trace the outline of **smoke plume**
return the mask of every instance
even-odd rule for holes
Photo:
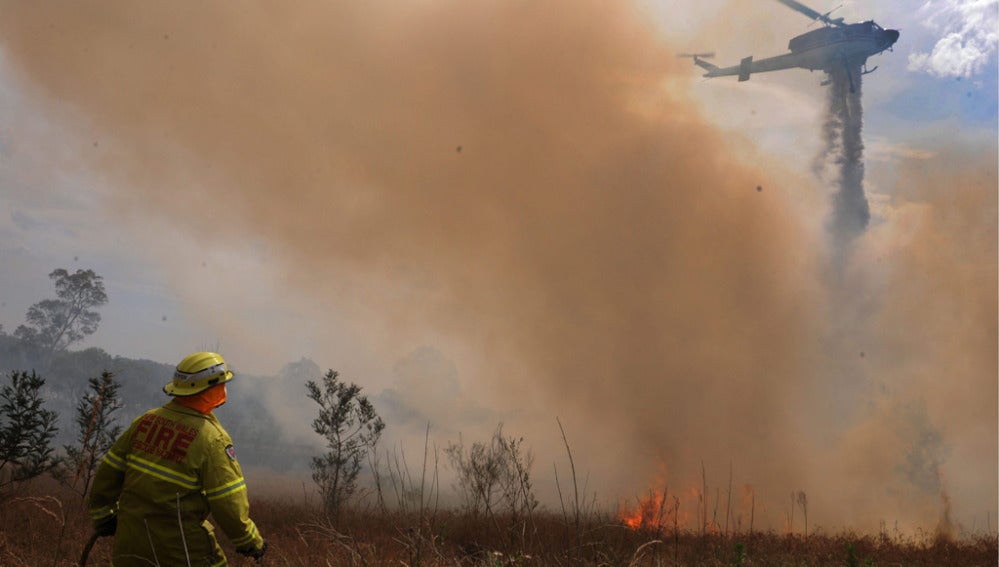
[[[883,500],[849,499],[858,507],[838,510],[835,496],[855,493],[855,477],[839,474],[849,463],[865,482],[891,488],[891,502],[912,501],[915,488],[897,473],[912,431],[896,427],[886,462],[866,460],[865,415],[828,416],[826,407],[865,407],[872,395],[862,383],[833,405],[819,393],[835,390],[825,365],[857,364],[855,343],[827,344],[831,306],[817,257],[824,241],[796,216],[787,193],[800,190],[778,163],[704,120],[686,89],[692,73],[626,4],[593,0],[474,3],[445,0],[440,2],[298,2],[289,4],[200,2],[142,3],[17,2],[5,4],[0,34],[5,52],[54,121],[72,125],[80,137],[64,141],[110,185],[109,207],[139,222],[121,227],[132,234],[165,222],[209,247],[220,244],[247,255],[265,241],[269,265],[287,295],[312,298],[315,321],[347,329],[409,377],[392,395],[401,405],[411,396],[421,419],[439,403],[488,408],[507,418],[507,432],[528,437],[542,470],[564,455],[554,417],[564,423],[578,466],[590,472],[589,488],[606,501],[637,495],[664,465],[673,483],[700,482],[703,462],[711,486],[720,486],[732,462],[736,482],[753,485],[757,529],[780,522],[789,490],[806,490],[815,524],[876,528]],[[844,157],[834,223],[854,239],[868,222],[862,179],[858,89],[830,113]],[[206,324],[238,336],[269,325],[251,303],[242,311],[220,311],[201,281],[227,278],[208,269],[192,274],[189,259],[171,267],[171,278]],[[424,345],[448,357],[435,387],[413,391],[426,376],[424,356],[410,356]],[[892,375],[906,375],[910,350],[886,352],[866,346]],[[900,329],[922,328],[924,313],[899,307],[888,319]],[[973,352],[968,377],[977,385],[996,361],[980,355]],[[922,510],[901,509],[900,518],[916,526],[937,520]],[[956,503],[996,490],[974,478]],[[933,424],[951,423],[951,409],[927,405]],[[150,256],[169,258],[170,241],[150,244]],[[440,406],[439,419],[455,419],[463,412]],[[867,336],[878,341],[877,322],[864,319]],[[322,366],[349,365],[350,352]]]

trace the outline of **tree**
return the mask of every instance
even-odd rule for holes
[[[56,424],[57,416],[55,412],[44,409],[40,391],[45,381],[33,371],[29,373],[14,371],[9,376],[11,383],[0,388],[0,488],[41,475],[53,469],[58,463],[50,443],[57,432]]]
[[[123,406],[117,394],[121,385],[114,380],[114,376],[111,372],[103,371],[100,378],[94,377],[89,378],[89,390],[77,405],[75,422],[78,429],[77,444],[64,446],[72,478],[71,483],[74,488],[78,480],[83,480],[81,495],[85,496],[91,480],[102,456],[108,451],[122,431],[122,426],[115,424],[115,418],[111,415]]]
[[[46,299],[31,306],[26,313],[26,324],[19,326],[15,331],[14,335],[26,343],[36,348],[46,356],[65,349],[96,331],[101,319],[100,315],[95,309],[106,304],[108,300],[103,283],[103,278],[91,270],[77,270],[73,275],[60,267],[48,275],[55,283],[57,299]]]
[[[338,372],[330,370],[322,377],[322,386],[311,380],[307,382],[308,397],[320,405],[319,416],[312,423],[314,431],[325,439],[329,450],[324,455],[312,458],[313,479],[319,487],[326,514],[335,516],[354,492],[362,462],[369,451],[374,451],[385,425],[366,396],[360,394],[361,388],[355,384],[340,381]]]

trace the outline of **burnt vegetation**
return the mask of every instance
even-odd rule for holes
[[[251,501],[254,518],[271,546],[262,564],[309,567],[320,565],[465,565],[500,566],[504,565],[751,566],[886,566],[995,565],[998,556],[995,532],[948,540],[923,534],[905,535],[887,531],[876,534],[835,533],[781,534],[771,532],[702,534],[699,530],[629,529],[612,515],[585,513],[578,527],[554,512],[536,511],[527,523],[515,522],[505,513],[474,515],[464,509],[385,511],[362,504],[343,508],[335,524],[325,513],[320,502],[257,499]],[[74,565],[91,527],[84,511],[72,503],[79,497],[62,484],[40,480],[4,498],[0,530],[0,565]],[[90,556],[90,565],[110,565],[111,540],[101,539]],[[235,565],[251,565],[249,560],[241,562],[227,542],[221,542]]]

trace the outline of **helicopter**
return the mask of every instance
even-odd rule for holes
[[[825,26],[791,38],[788,47],[790,53],[757,60],[751,56],[743,58],[738,66],[719,67],[704,60],[713,57],[714,53],[677,54],[678,56],[692,58],[694,63],[708,72],[702,76],[709,78],[737,75],[740,82],[749,80],[751,74],[794,68],[803,68],[811,71],[820,70],[831,74],[836,66],[843,65],[849,79],[850,91],[854,92],[854,73],[869,74],[878,68],[867,70],[866,65],[868,57],[890,50],[899,38],[900,31],[883,28],[871,20],[858,23],[846,24],[843,18],[830,18],[832,11],[822,14],[795,0],[777,0],[782,4],[816,21],[821,21]],[[830,81],[825,81],[821,84],[826,85]]]

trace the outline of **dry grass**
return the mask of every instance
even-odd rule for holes
[[[530,520],[512,524],[509,518],[474,516],[448,511],[435,513],[385,514],[369,510],[348,510],[335,523],[305,504],[271,500],[254,500],[252,515],[271,546],[262,565],[303,567],[353,565],[441,566],[446,565],[492,566],[519,565],[558,566],[581,565],[662,566],[901,566],[990,566],[998,563],[996,534],[952,541],[916,536],[813,533],[807,538],[771,533],[725,535],[631,530],[612,518],[590,515],[582,520],[577,534],[575,522],[566,522],[560,513],[539,513]],[[50,483],[41,482],[0,499],[0,566],[75,566],[89,533],[89,522],[77,495]],[[110,540],[100,540],[91,555],[90,565],[110,565]],[[255,565],[226,548],[233,565]]]

